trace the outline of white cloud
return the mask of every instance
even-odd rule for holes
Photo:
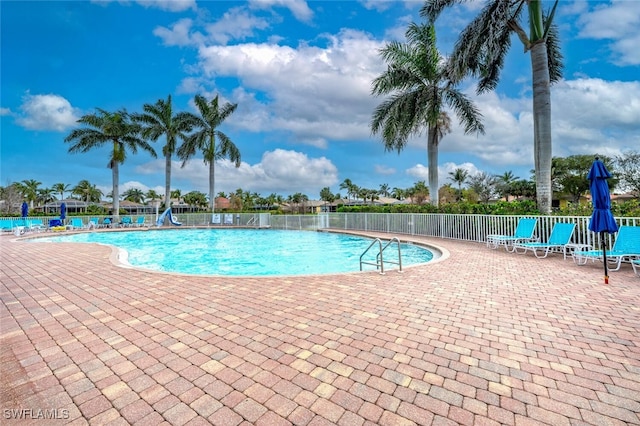
[[[145,7],[152,8],[156,8],[167,11],[174,12],[179,12],[191,9],[196,10],[197,9],[196,0],[136,0],[137,3]]]
[[[10,108],[6,108],[2,107],[4,108],[0,108],[0,116],[5,116],[12,115],[12,110],[11,112]]]
[[[19,116],[16,120],[19,125],[32,130],[40,130],[63,131],[75,125],[79,117],[79,113],[77,109],[72,107],[69,101],[61,96],[52,94],[38,95],[32,95],[28,93],[23,97],[23,102],[20,108],[21,112]]]
[[[153,34],[161,39],[166,46],[187,46],[198,42],[196,40],[202,40],[203,36],[199,33],[192,34],[191,31],[193,25],[193,21],[188,18],[184,18],[173,23],[170,29],[163,27],[157,27],[153,30]]]
[[[383,165],[376,164],[375,166],[374,164],[374,169],[375,173],[381,175],[385,176],[392,175],[396,173],[396,169],[394,168]]]
[[[226,44],[231,40],[241,40],[254,35],[254,29],[263,30],[269,27],[269,22],[265,19],[252,15],[249,11],[242,7],[238,7],[227,10],[221,19],[214,23],[207,25],[206,29],[208,36],[208,40],[218,43]]]
[[[316,194],[322,187],[335,185],[338,181],[338,171],[335,165],[325,157],[315,158],[310,158],[305,154],[300,152],[280,149],[264,152],[260,162],[252,165],[243,161],[238,169],[235,164],[226,159],[217,161],[215,170],[216,192],[232,192],[241,187],[244,191],[292,193],[297,192]],[[193,158],[181,169],[182,162],[176,161],[172,162],[172,174],[174,182],[179,181],[187,183],[188,190],[197,190],[208,194],[208,178],[209,172],[208,165],[204,164],[201,158]],[[153,174],[164,173],[164,160],[158,159],[137,167],[136,171],[145,174]]]
[[[268,104],[264,101],[258,102],[254,99],[248,104],[239,103],[238,114],[229,121],[250,131],[271,130],[289,131],[297,141],[318,146],[326,143],[322,140],[342,140],[367,139],[370,135],[369,124],[371,113],[378,101],[370,96],[371,82],[382,70],[382,65],[378,57],[378,49],[383,45],[358,31],[346,30],[337,35],[326,35],[329,44],[325,47],[302,45],[297,48],[268,44],[249,43],[230,46],[208,46],[200,49],[202,74],[207,78],[233,76],[240,79],[244,91],[242,96],[257,97],[249,93],[268,93]],[[238,117],[246,116],[247,111],[240,111],[244,108],[250,109],[252,120],[234,121]]]
[[[309,7],[305,0],[250,0],[249,3],[252,8],[261,9],[270,9],[274,7],[283,7],[289,9],[296,19],[303,22],[310,22],[313,17],[313,12]]]
[[[615,62],[620,65],[640,65],[640,53],[638,47],[640,40],[638,29],[640,25],[640,1],[614,1],[605,5],[598,4],[593,11],[583,14],[578,22],[581,27],[579,36],[584,38],[613,40],[609,46],[613,53]]]

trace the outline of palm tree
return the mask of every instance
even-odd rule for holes
[[[490,0],[478,15],[461,33],[450,58],[454,75],[461,80],[467,72],[480,77],[477,89],[478,93],[494,89],[498,83],[501,69],[504,65],[504,60],[510,47],[512,34],[516,34],[524,46],[525,53],[531,51],[533,100],[534,156],[538,209],[545,214],[550,214],[552,198],[551,165],[552,158],[550,85],[562,78],[562,61],[556,27],[552,24],[558,0],[556,0],[550,14],[543,13],[542,0]],[[428,0],[419,13],[433,23],[446,7],[461,3],[466,0]],[[524,10],[527,10],[530,33],[526,33],[520,24]]]
[[[351,195],[355,195],[357,191],[357,187],[351,180],[347,178],[340,184],[339,188],[341,189],[345,189],[347,192],[347,200],[349,203]]]
[[[453,172],[449,172],[450,179],[454,182],[458,184],[457,201],[460,201],[462,197],[462,185],[466,182],[469,175],[468,171],[460,168],[456,168]]]
[[[209,206],[212,213],[215,208],[215,164],[216,160],[228,157],[238,168],[241,163],[241,154],[237,147],[226,134],[217,129],[237,108],[237,104],[226,103],[220,107],[218,95],[208,103],[202,95],[196,95],[194,101],[200,113],[200,117],[186,112],[183,118],[191,129],[199,129],[186,138],[184,142],[178,150],[178,155],[183,161],[183,168],[189,158],[194,156],[198,150],[202,151],[205,164],[209,164]],[[215,144],[217,139],[220,144]]]
[[[378,192],[379,194],[385,197],[388,197],[390,193],[390,189],[389,185],[385,183],[386,184],[381,184]]]
[[[130,201],[136,203],[143,203],[144,201],[144,191],[138,188],[131,188],[127,190],[122,194],[125,200]]]
[[[152,189],[149,189],[145,195],[144,194],[144,198],[148,201],[152,202],[152,203],[158,200],[162,199],[162,196]]]
[[[410,136],[420,135],[426,126],[428,136],[427,147],[430,201],[434,206],[438,206],[438,145],[442,137],[450,131],[450,119],[443,109],[447,107],[451,108],[464,126],[465,133],[475,132],[484,133],[484,127],[480,121],[481,115],[472,102],[461,92],[456,89],[450,78],[446,64],[437,49],[435,30],[433,26],[411,23],[406,33],[407,43],[392,42],[380,51],[381,56],[388,65],[387,70],[373,81],[372,93],[377,96],[392,95],[375,109],[371,124],[373,134],[381,133],[385,149],[401,151],[407,144]]]
[[[38,196],[39,186],[43,183],[32,179],[28,179],[16,184],[24,199],[29,202],[29,207],[32,208],[34,207],[34,203],[38,200]]]
[[[154,104],[145,104],[143,107],[144,114],[133,114],[133,119],[143,125],[142,136],[155,142],[160,136],[164,135],[166,139],[166,143],[162,149],[165,157],[165,205],[169,205],[170,200],[171,172],[171,164],[172,156],[175,152],[177,148],[177,138],[186,139],[186,132],[190,131],[187,119],[187,113],[183,113],[173,114],[172,101],[171,95],[169,95],[166,100],[160,99]]]
[[[38,205],[44,205],[55,200],[55,198],[53,195],[55,191],[51,188],[42,188],[37,190],[37,199]]]
[[[131,117],[124,108],[116,112],[110,112],[97,108],[97,114],[89,114],[81,117],[77,122],[89,126],[73,130],[65,139],[65,142],[74,142],[69,149],[70,154],[80,152],[84,153],[109,143],[113,144],[108,164],[112,171],[113,187],[112,191],[113,201],[113,213],[117,221],[119,214],[119,165],[125,162],[127,149],[135,154],[140,148],[150,153],[153,157],[157,157],[156,153],[149,143],[139,136],[141,132],[141,126],[131,121]]]
[[[499,193],[504,196],[507,202],[509,201],[509,197],[512,184],[519,178],[514,175],[512,171],[508,171],[500,175],[495,175],[496,184],[496,188]]]
[[[52,190],[56,193],[60,194],[60,200],[64,200],[64,193],[68,191],[69,191],[70,184],[58,183],[57,183],[52,186]]]
[[[88,180],[81,180],[76,186],[71,189],[71,193],[78,196],[86,202],[99,202],[103,194],[97,187],[95,184],[91,184]]]

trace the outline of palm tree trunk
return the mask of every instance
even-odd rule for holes
[[[429,126],[428,133],[428,146],[427,150],[428,162],[428,174],[430,198],[430,204],[437,207],[439,205],[438,188],[438,152],[437,129],[433,126]]]
[[[209,163],[209,206],[211,212],[215,212],[215,191],[214,193],[215,187],[215,158],[213,158]]]
[[[169,207],[170,205],[170,193],[171,171],[171,154],[167,154],[166,156],[165,169],[165,209]]]
[[[117,223],[119,220],[119,164],[117,161],[113,161],[112,166],[112,172],[113,186],[112,190],[113,200],[113,209],[114,223]]]
[[[547,50],[545,42],[538,42],[533,45],[531,51],[533,91],[534,149],[537,202],[538,208],[542,214],[550,214],[552,198],[551,177],[552,144],[551,125],[550,75],[549,75]]]

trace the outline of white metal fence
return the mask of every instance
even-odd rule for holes
[[[336,229],[370,231],[399,234],[417,235],[477,242],[486,242],[486,235],[495,234],[511,235],[515,230],[519,219],[525,217],[534,217],[538,219],[535,234],[542,242],[547,240],[555,223],[575,223],[576,227],[572,239],[573,243],[585,244],[600,246],[600,236],[588,230],[590,217],[580,216],[520,216],[486,215],[434,214],[389,213],[324,213],[313,216],[271,216],[271,227],[278,229],[317,229],[332,228]],[[619,225],[640,226],[640,217],[621,217],[615,219]],[[609,245],[616,235],[606,235]]]
[[[575,223],[576,227],[572,239],[572,243],[587,244],[594,246],[600,246],[600,236],[588,231],[589,216],[523,216],[443,214],[383,213],[322,213],[315,215],[272,215],[268,213],[222,213],[222,225],[232,226],[269,227],[274,229],[299,230],[335,229],[369,231],[399,234],[427,236],[477,242],[485,242],[488,234],[513,234],[520,218],[527,217],[535,217],[539,220],[534,234],[542,241],[547,240],[555,223]],[[210,213],[190,213],[177,215],[177,219],[186,227],[201,226],[215,227]],[[0,219],[1,228],[7,231],[16,226],[22,226],[25,220],[21,218],[6,217]],[[640,217],[619,217],[615,219],[619,225],[640,226]],[[132,215],[134,227],[138,216],[145,216],[145,226],[156,226],[157,215]],[[26,220],[40,220],[46,228],[50,219],[56,219],[58,216],[44,217],[28,217]],[[86,226],[91,218],[97,218],[100,224],[106,216],[72,216],[76,218],[80,217]],[[610,245],[615,236],[606,234],[605,237]]]

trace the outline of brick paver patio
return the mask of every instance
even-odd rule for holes
[[[224,278],[152,273],[113,265],[111,248],[95,245],[28,243],[1,236],[1,303],[2,424],[44,423],[34,417],[57,417],[56,424],[135,425],[412,425],[468,424],[489,425],[609,425],[640,424],[640,282],[629,265],[611,274],[610,285],[604,285],[601,262],[580,267],[556,254],[544,259],[489,249],[479,244],[423,238],[450,253],[445,260],[399,272],[269,278]]]

